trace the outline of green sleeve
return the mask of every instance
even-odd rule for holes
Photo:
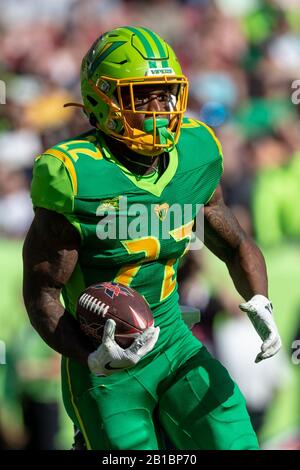
[[[219,140],[214,133],[213,130],[203,123],[201,123],[205,128],[206,132],[206,138],[209,143],[208,147],[209,151],[208,154],[210,155],[204,174],[203,181],[207,187],[207,199],[205,203],[206,205],[214,194],[220,182],[220,180],[224,170],[224,161],[222,148]]]
[[[34,208],[36,207],[40,207],[55,211],[64,214],[70,214],[73,212],[74,200],[74,193],[70,176],[68,170],[62,161],[55,157],[49,154],[42,154],[36,158],[33,170],[33,177],[31,187],[31,196]]]
[[[207,189],[207,199],[205,203],[206,204],[208,203],[214,194],[220,182],[221,177],[223,172],[223,160],[222,155],[218,154],[215,159],[214,159],[207,165],[206,170],[204,174],[204,181],[206,181]]]
[[[191,170],[196,172],[200,181],[201,187],[201,197],[203,204],[208,203],[219,184],[223,171],[223,155],[221,145],[213,130],[203,122],[193,119],[185,118],[183,124],[178,145],[181,157],[182,165],[186,171]]]

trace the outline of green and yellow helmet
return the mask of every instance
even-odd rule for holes
[[[130,148],[139,153],[152,156],[170,150],[178,141],[182,119],[187,106],[188,83],[187,78],[183,75],[177,58],[171,47],[161,38],[149,29],[140,27],[121,27],[105,33],[96,40],[83,59],[81,71],[81,89],[85,111],[91,123],[105,133],[116,139],[125,143]],[[171,111],[142,111],[135,108],[135,88],[142,85],[169,85],[176,90]],[[136,129],[129,124],[127,117],[135,113],[144,114],[147,124],[143,130]],[[130,105],[124,106],[122,98],[123,86],[130,92]],[[169,115],[164,119],[163,114]]]

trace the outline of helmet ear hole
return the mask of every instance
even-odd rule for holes
[[[93,96],[87,95],[87,99],[89,102],[93,107],[97,106],[98,102],[92,97]]]
[[[94,114],[90,114],[89,119],[89,121],[92,127],[96,127],[97,125],[97,120]]]

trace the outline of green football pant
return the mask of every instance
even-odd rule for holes
[[[70,417],[83,434],[88,449],[109,450],[154,450],[164,448],[159,431],[162,427],[175,448],[184,450],[217,449],[258,449],[258,443],[247,412],[244,398],[224,367],[209,354],[207,350],[203,347],[178,368],[174,367],[178,358],[178,354],[172,358],[172,353],[176,353],[174,345],[166,351],[158,354],[150,360],[143,359],[143,367],[136,372],[135,368],[119,372],[109,377],[97,377],[90,373],[86,367],[63,357],[62,372],[63,397],[66,409]]]

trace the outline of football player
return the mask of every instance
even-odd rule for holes
[[[205,218],[205,245],[225,263],[238,291],[246,302],[240,306],[248,315],[263,343],[255,361],[265,360],[280,349],[280,339],[272,314],[272,306],[269,300],[265,262],[260,250],[243,231],[223,200],[219,183],[223,168],[222,147],[211,129],[201,122],[184,117],[188,93],[188,82],[171,47],[153,31],[139,27],[121,27],[103,34],[92,46],[82,61],[81,86],[84,109],[92,128],[84,134],[59,143],[36,158],[31,191],[35,217],[24,244],[24,300],[32,325],[51,347],[62,354],[62,384],[65,407],[76,427],[81,430],[88,449],[161,449],[158,422],[177,449],[258,449],[258,443],[247,413],[243,396],[222,365],[211,356],[183,322],[178,303],[176,272],[179,258],[184,254],[191,238],[193,223],[202,204]],[[115,324],[113,320],[106,321],[102,342],[96,351],[91,351],[76,322],[76,300],[87,286],[100,281],[116,281],[133,287],[145,297],[152,309],[156,325],[142,333],[128,349],[122,349],[114,339]],[[136,219],[137,206],[142,214],[138,225]],[[65,307],[59,300],[62,291]]]

